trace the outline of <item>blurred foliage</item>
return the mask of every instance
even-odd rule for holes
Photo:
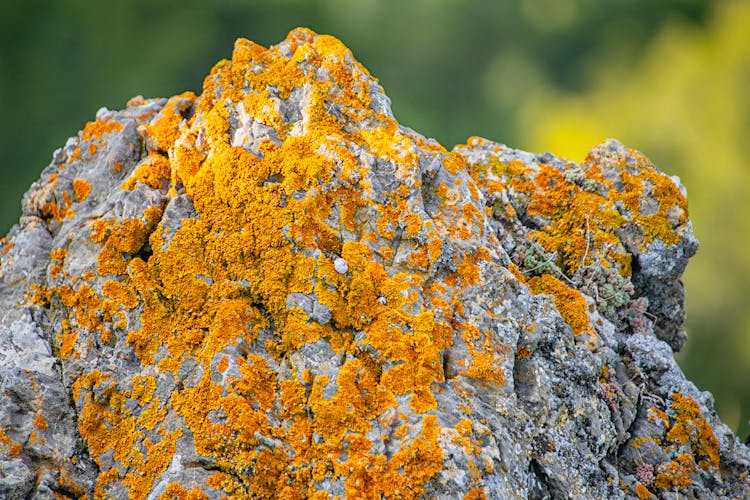
[[[750,269],[742,243],[750,239],[750,222],[742,211],[748,171],[741,164],[749,145],[750,15],[747,2],[690,0],[382,0],[139,0],[103,2],[94,0],[6,0],[0,3],[0,104],[4,112],[0,125],[0,234],[19,218],[21,194],[50,160],[52,152],[93,117],[100,106],[119,110],[132,95],[169,96],[188,90],[200,92],[202,79],[216,61],[230,56],[234,39],[242,36],[267,46],[281,41],[289,30],[299,25],[339,37],[386,89],[400,122],[442,142],[448,148],[474,134],[532,150],[548,150],[580,160],[588,147],[611,135],[649,155],[664,171],[681,175],[690,192],[692,216],[703,247],[686,274],[690,339],[680,361],[691,379],[716,395],[722,417],[736,429],[750,417],[750,395],[742,386],[750,370],[750,310],[742,304],[748,294]]]

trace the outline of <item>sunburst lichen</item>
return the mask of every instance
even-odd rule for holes
[[[713,429],[703,415],[699,405],[692,397],[676,392],[671,397],[671,402],[666,412],[653,407],[648,410],[648,422],[657,425],[653,429],[662,431],[658,433],[639,436],[631,441],[630,446],[639,449],[647,443],[652,443],[659,447],[667,456],[668,460],[653,464],[653,487],[662,490],[688,492],[687,488],[693,484],[696,475],[718,476],[719,472],[719,444]]]
[[[542,293],[551,295],[555,297],[557,309],[559,310],[562,317],[571,328],[576,336],[586,333],[595,333],[588,319],[586,301],[580,292],[568,286],[561,281],[548,274],[545,274],[531,278],[528,282],[532,292],[538,294]]]

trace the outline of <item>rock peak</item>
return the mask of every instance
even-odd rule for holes
[[[451,151],[396,122],[384,91],[339,40],[301,28],[270,49],[239,38],[231,58],[214,65],[199,96],[188,92],[166,99],[133,98],[123,111],[103,110],[60,150],[24,198],[23,216],[0,246],[1,374],[0,492],[9,497],[214,498],[366,498],[650,497],[678,493],[697,496],[747,496],[750,453],[717,417],[710,397],[684,378],[672,355],[683,345],[684,294],[679,278],[697,247],[691,228],[684,189],[638,153],[611,139],[595,147],[582,164],[517,150],[477,137]]]

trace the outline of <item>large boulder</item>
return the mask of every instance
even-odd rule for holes
[[[579,165],[547,154],[535,155],[476,137],[451,151],[396,122],[383,89],[338,40],[299,28],[269,50],[240,38],[230,60],[220,61],[206,78],[200,97],[188,92],[168,99],[133,98],[122,112],[104,109],[59,151],[24,198],[22,219],[0,243],[0,495],[4,498],[486,498],[605,498],[748,497],[750,452],[717,417],[711,396],[688,382],[672,356],[683,344],[684,297],[680,276],[697,247],[689,222],[685,192],[678,180],[660,173],[644,156],[610,140],[595,147]]]

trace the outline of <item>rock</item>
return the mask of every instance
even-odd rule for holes
[[[340,274],[345,275],[348,271],[348,265],[346,261],[342,258],[336,258],[334,261],[334,269]]]
[[[124,111],[103,110],[60,150],[24,198],[22,219],[1,243],[0,496],[9,498],[98,497],[117,498],[326,497],[549,498],[748,497],[750,452],[717,417],[711,396],[687,381],[672,356],[683,344],[684,299],[680,276],[697,247],[690,225],[684,189],[639,154],[611,140],[596,146],[582,164],[520,151],[477,137],[451,151],[396,122],[382,88],[339,41],[300,28],[270,50],[238,39],[231,59],[216,64],[198,97],[189,92],[167,99],[132,99]]]

